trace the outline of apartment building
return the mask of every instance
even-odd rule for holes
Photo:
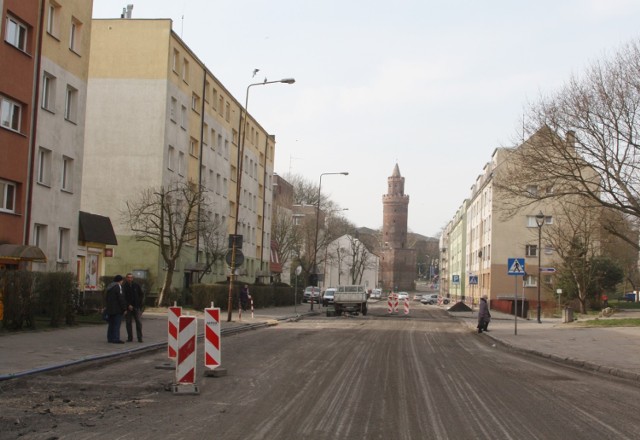
[[[0,25],[0,32],[2,39],[0,46],[0,58],[2,65],[0,74],[0,244],[23,245],[28,244],[28,225],[27,220],[30,214],[30,166],[34,125],[36,100],[35,81],[40,48],[39,41],[40,37],[41,7],[40,2],[27,2],[20,0],[4,0],[0,2],[2,14]],[[0,259],[0,265],[16,265],[18,260]]]
[[[47,255],[47,262],[34,265],[36,271],[63,271],[84,273],[88,249],[86,245],[78,247],[84,142],[85,112],[90,46],[92,1],[74,0],[46,0],[44,4],[44,13],[41,56],[39,62],[37,116],[33,162],[33,184],[31,210],[29,219],[30,243],[44,250]],[[93,266],[102,266],[102,246],[91,247]],[[80,284],[84,281],[84,277],[79,277]]]
[[[2,21],[0,25],[4,42],[0,48],[0,57],[3,61],[0,76],[1,123],[0,128],[0,242],[26,246],[31,264],[16,255],[12,262],[34,270],[78,272],[78,263],[86,257],[87,247],[78,248],[80,205],[84,140],[84,121],[91,26],[92,1],[74,0],[46,0],[30,2],[7,0],[2,3]],[[2,264],[17,265],[5,260]]]
[[[153,280],[156,289],[163,283],[165,265],[157,247],[136,240],[124,221],[127,202],[136,200],[144,190],[166,187],[174,182],[186,182],[206,188],[208,215],[223,225],[224,235],[237,232],[243,236],[244,263],[239,269],[240,278],[250,282],[269,269],[273,163],[276,140],[249,115],[246,119],[241,105],[172,29],[172,22],[167,19],[134,20],[126,16],[120,19],[94,20],[92,26],[87,113],[82,210],[110,217],[114,223],[118,245],[105,268],[109,274],[138,270]],[[199,241],[196,237],[184,248],[172,284],[177,288],[187,287],[201,275],[202,248],[196,249]],[[212,282],[226,279],[228,268],[220,261],[201,281]],[[239,155],[239,134],[241,126],[245,137],[243,154]],[[236,218],[236,198],[239,194],[240,203]]]
[[[477,305],[481,295],[487,295],[493,307],[510,312],[517,293],[519,299],[526,298],[530,311],[537,307],[538,284],[541,283],[541,303],[553,301],[553,273],[543,272],[538,279],[538,255],[542,267],[552,267],[557,257],[552,246],[542,239],[539,247],[538,238],[539,231],[536,216],[540,212],[544,213],[544,225],[552,225],[560,210],[558,201],[551,199],[535,203],[514,215],[505,215],[506,200],[497,187],[506,166],[517,166],[512,153],[518,148],[524,148],[533,143],[539,145],[548,133],[542,133],[543,128],[517,147],[495,149],[490,159],[472,186],[470,197],[464,201],[452,220],[445,227],[441,240],[441,278],[440,291],[442,295],[453,297],[470,305]],[[509,258],[523,258],[525,263],[526,277],[509,275],[508,262]],[[533,191],[551,190],[531,187],[522,190]]]

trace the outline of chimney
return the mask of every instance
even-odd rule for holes
[[[133,4],[128,4],[122,11],[121,18],[126,19],[131,19],[132,17],[132,10],[134,6]]]

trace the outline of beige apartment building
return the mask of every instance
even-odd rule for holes
[[[111,217],[119,244],[105,267],[108,274],[123,273],[135,270],[151,279],[156,290],[162,285],[165,265],[156,246],[136,241],[123,220],[127,201],[135,200],[144,190],[169,185],[175,181],[203,185],[207,190],[208,215],[223,225],[220,232],[225,236],[237,230],[244,238],[243,251],[245,259],[238,272],[242,280],[251,281],[269,271],[273,163],[276,141],[251,116],[247,118],[242,166],[239,213],[236,219],[236,196],[239,161],[238,134],[244,110],[240,104],[172,29],[172,22],[167,19],[136,20],[126,17],[119,19],[93,20],[90,58],[82,210]],[[184,249],[173,278],[173,287],[180,289],[198,280],[202,266],[202,248],[196,250],[197,236]],[[204,283],[224,280],[229,275],[227,265],[219,261],[203,279]]]
[[[538,279],[538,256],[540,255],[541,267],[548,268],[554,266],[557,257],[552,247],[542,238],[540,248],[538,242],[538,226],[535,216],[542,211],[544,217],[543,228],[553,224],[556,217],[560,212],[557,201],[551,200],[535,203],[513,216],[504,216],[505,201],[501,197],[496,185],[505,166],[513,166],[512,153],[518,148],[525,148],[529,142],[538,142],[539,131],[517,148],[497,148],[472,186],[470,195],[446,227],[441,238],[441,278],[440,291],[442,295],[456,297],[456,289],[453,280],[456,275],[460,283],[458,289],[463,293],[458,299],[470,306],[476,306],[481,295],[487,295],[493,307],[510,313],[517,293],[519,300],[526,298],[530,312],[537,307],[538,284],[540,283],[542,305],[554,303],[553,274],[544,271]],[[526,276],[509,275],[508,261],[511,257],[524,259]],[[528,187],[522,189],[529,191],[543,191],[551,189]]]

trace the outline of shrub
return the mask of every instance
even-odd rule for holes
[[[0,291],[2,294],[4,310],[3,323],[4,328],[12,330],[18,330],[24,327],[35,328],[35,304],[34,285],[35,273],[27,271],[12,271],[0,271]]]
[[[67,325],[71,325],[75,324],[75,315],[74,298],[76,291],[75,275],[70,272],[43,272],[36,275],[36,292],[39,300],[38,302],[40,310],[43,314],[50,317],[50,326],[56,327],[62,324],[63,320]]]

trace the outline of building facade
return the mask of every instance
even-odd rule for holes
[[[415,249],[410,249],[407,241],[409,196],[404,193],[404,177],[401,176],[398,164],[396,164],[391,175],[388,179],[388,192],[383,197],[383,217],[382,240],[383,244],[381,253],[382,257],[380,275],[382,288],[388,291],[413,290],[417,271]]]
[[[377,286],[379,274],[379,258],[368,249],[363,242],[356,237],[349,235],[343,235],[326,246],[325,252],[323,270],[324,277],[322,285],[324,289],[341,285],[350,285],[355,284],[364,286],[366,290],[371,290]]]
[[[276,140],[250,116],[245,118],[244,109],[173,30],[171,20],[136,20],[125,17],[120,19],[94,20],[92,29],[84,170],[85,175],[82,210],[112,217],[119,245],[106,267],[111,274],[137,270],[146,273],[157,288],[164,278],[165,264],[156,246],[136,240],[123,218],[127,205],[146,190],[168,186],[179,181],[205,188],[208,212],[202,212],[221,226],[219,233],[225,236],[236,232],[243,236],[244,264],[237,269],[244,281],[253,281],[269,269],[273,163]],[[173,280],[173,288],[184,288],[199,279],[203,252],[198,236],[193,238],[182,251]],[[223,280],[229,275],[225,262],[219,261],[202,278],[203,283]],[[245,136],[243,153],[239,148],[239,133],[241,129]]]

